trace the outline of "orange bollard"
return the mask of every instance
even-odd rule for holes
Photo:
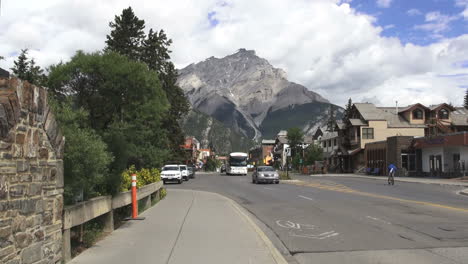
[[[136,174],[132,174],[131,178],[132,182],[132,188],[131,186],[132,192],[132,218],[135,219],[138,217],[138,210],[137,191],[137,178]]]

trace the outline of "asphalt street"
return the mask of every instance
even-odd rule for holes
[[[182,184],[166,184],[167,189],[177,188],[201,190],[219,193],[233,199],[246,209],[260,221],[272,240],[283,253],[286,248],[291,263],[468,263],[468,227],[468,197],[456,194],[464,187],[444,186],[416,183],[398,183],[394,186],[388,186],[384,181],[356,178],[296,177],[297,181],[284,181],[279,184],[252,184],[250,176],[228,176],[221,174],[208,174],[198,173],[196,178]]]

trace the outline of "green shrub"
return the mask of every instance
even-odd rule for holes
[[[161,188],[160,193],[160,200],[164,199],[164,198],[167,194],[167,190],[165,188]]]
[[[136,170],[135,166],[132,165],[129,169],[125,170],[122,174],[122,182],[120,190],[123,192],[127,191],[131,189],[131,175],[136,173],[137,177],[137,188],[140,188],[144,186],[161,180],[160,176],[160,172],[159,170],[154,168],[152,169],[148,169],[144,168],[139,171]]]

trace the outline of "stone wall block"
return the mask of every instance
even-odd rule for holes
[[[42,183],[33,183],[29,185],[29,189],[28,194],[30,196],[37,196],[42,194]]]
[[[43,258],[42,245],[42,243],[37,243],[35,244],[22,250],[21,254],[22,262],[24,264],[31,264],[40,260]]]
[[[14,246],[11,246],[7,247],[0,249],[0,260],[7,256],[11,254],[15,251]]]
[[[8,118],[7,113],[5,108],[1,103],[0,105],[0,137],[2,138],[6,137],[10,129],[8,122]]]
[[[18,133],[17,135],[16,133],[15,142],[17,144],[23,145],[25,142],[26,138],[26,134],[22,133]]]
[[[16,158],[20,158],[24,157],[24,149],[22,145],[14,144],[16,145],[13,145],[12,157]]]
[[[63,188],[64,184],[64,176],[63,165],[63,161],[61,160],[57,160],[57,164],[56,169],[57,169],[56,182],[56,186],[59,188]]]
[[[49,110],[49,114],[48,114],[46,119],[44,128],[46,132],[48,138],[52,145],[53,146],[54,146],[55,140],[58,132],[57,125],[54,114],[50,111]]]
[[[7,239],[12,233],[12,228],[9,226],[1,228],[0,229],[0,238],[3,239]]]
[[[16,164],[17,168],[17,172],[25,172],[29,171],[29,168],[30,164],[28,160],[18,160]]]
[[[20,232],[20,233],[15,234],[15,237],[17,248],[21,248],[19,249],[25,248],[29,246],[33,240],[33,237],[29,234],[24,232]]]
[[[24,197],[26,193],[26,186],[24,185],[11,185],[9,189],[9,194],[10,198],[14,198],[13,199],[17,198]]]
[[[21,109],[22,108],[29,111],[28,112],[32,109],[33,101],[33,96],[34,90],[32,85],[28,82],[23,82],[22,91],[22,97],[20,101],[21,105]]]
[[[4,78],[0,78],[0,87],[3,91],[3,89],[7,89],[9,83],[9,79]]]
[[[7,198],[8,194],[8,187],[7,176],[2,175],[1,177],[0,175],[0,200],[3,200]],[[1,222],[1,218],[0,220]]]
[[[47,148],[40,148],[39,151],[39,158],[42,159],[48,159],[49,157],[49,152]]]

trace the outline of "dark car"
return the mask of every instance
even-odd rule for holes
[[[196,168],[191,166],[188,166],[189,174],[189,178],[195,178]]]
[[[226,168],[225,164],[223,164],[220,169],[221,174],[222,173],[226,172]]]

